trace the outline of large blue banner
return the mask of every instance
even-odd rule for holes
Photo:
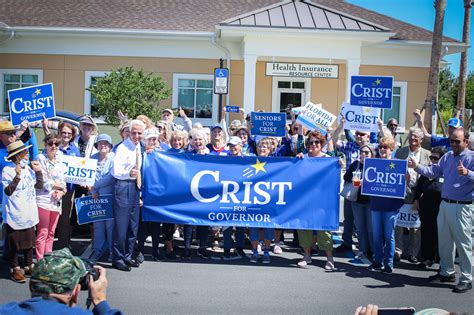
[[[256,112],[252,112],[251,115],[252,126],[251,133],[253,135],[257,135],[275,137],[284,137],[286,133],[286,127],[285,129],[286,121],[286,113],[270,113]]]
[[[153,152],[147,155],[143,163],[144,170],[142,194],[144,204],[142,213],[144,221],[151,221],[197,225],[262,227],[277,228],[323,230],[337,230],[339,223],[339,207],[340,167],[336,158],[303,158],[224,157],[220,156]]]
[[[365,195],[397,198],[401,199],[405,199],[406,184],[407,160],[367,158],[364,161],[364,165],[362,185],[362,189],[361,194]]]
[[[392,107],[393,77],[375,76],[351,76],[351,87],[350,104],[356,106],[374,107],[386,109],[391,109]]]
[[[55,117],[55,110],[53,86],[52,82],[45,84],[32,86],[8,91],[8,95],[10,110],[11,121],[14,126],[20,125],[25,119],[29,122],[41,121],[44,115],[47,118],[51,118]]]

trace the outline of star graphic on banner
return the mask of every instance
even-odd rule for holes
[[[257,174],[261,171],[266,172],[266,171],[264,167],[267,162],[262,162],[264,163],[260,162],[257,158],[256,164],[250,166],[254,168],[255,168],[255,174]]]
[[[364,109],[365,114],[366,113],[370,113],[371,111],[371,109],[367,107]]]
[[[36,95],[40,95],[41,94],[41,90],[37,88],[35,92]]]
[[[389,165],[390,169],[395,169],[395,165],[392,161]]]
[[[381,80],[379,79],[378,78],[375,82],[376,85],[380,85],[381,84]]]
[[[82,160],[81,163],[83,165],[87,164],[86,163],[86,160]]]

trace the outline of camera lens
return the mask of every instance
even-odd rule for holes
[[[79,283],[81,286],[81,290],[88,290],[89,280],[89,276],[92,275],[93,279],[93,281],[96,281],[99,277],[99,272],[94,268],[94,264],[91,260],[82,259],[83,262],[86,270],[86,273]]]

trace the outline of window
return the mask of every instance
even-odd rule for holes
[[[110,72],[104,71],[86,71],[85,74],[85,83],[84,106],[84,114],[90,114],[95,117],[96,115],[96,106],[94,97],[91,94],[87,89],[93,86],[97,83],[97,79],[100,78],[104,77]]]
[[[398,126],[399,131],[403,131],[405,129],[406,111],[406,104],[407,86],[407,82],[394,82],[393,86],[392,101],[392,109],[388,110],[383,110],[383,120],[385,124],[387,123],[390,118],[396,118],[399,123],[399,128]]]
[[[212,124],[217,116],[217,97],[213,92],[213,75],[175,74],[173,77],[173,107],[176,108],[181,107],[185,110],[188,117],[206,124]]]
[[[42,84],[43,82],[43,70],[5,69],[0,69],[0,93],[2,96],[2,101],[1,114],[9,114],[8,91],[14,89]]]

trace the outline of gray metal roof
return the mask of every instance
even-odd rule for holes
[[[259,27],[274,28],[292,28],[330,30],[367,31],[384,32],[390,31],[384,27],[327,7],[322,5],[303,0],[290,0],[277,3],[255,11],[229,19],[220,23],[220,25],[225,26]]]

